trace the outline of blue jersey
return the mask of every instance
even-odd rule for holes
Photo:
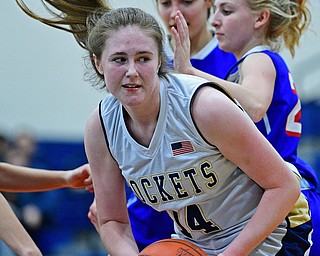
[[[234,55],[226,52],[222,50],[218,47],[218,41],[214,36],[209,43],[190,59],[192,66],[202,71],[218,77],[223,79],[227,73],[232,66],[236,63],[236,59]],[[170,69],[173,67],[173,51],[168,41],[165,47],[165,52]]]
[[[273,62],[276,72],[276,77],[272,101],[268,109],[266,114],[262,120],[256,123],[257,127],[261,132],[275,148],[284,160],[294,165],[302,176],[301,188],[308,201],[311,213],[313,230],[312,237],[313,244],[310,251],[310,256],[316,256],[320,255],[320,220],[320,196],[317,191],[318,181],[314,169],[297,155],[298,144],[300,140],[302,128],[301,118],[302,114],[300,101],[293,78],[285,62],[279,54],[271,51],[263,46],[257,46],[251,50],[240,59],[228,73],[225,79],[236,82],[239,80],[238,69],[238,65],[250,54],[260,52],[268,55]],[[307,226],[311,223],[307,223],[288,229],[288,234],[286,240],[289,249],[283,251],[284,255],[291,255],[290,251],[297,253],[289,247],[302,248],[302,241],[308,243],[308,239],[310,227]],[[293,242],[298,238],[300,242]]]
[[[308,182],[311,189],[316,189],[318,184],[316,173],[310,165],[297,156],[298,142],[299,144],[302,129],[301,116],[301,105],[292,76],[286,64],[280,55],[264,48],[260,48],[257,52],[262,52],[268,55],[273,62],[276,72],[276,77],[272,101],[268,109],[266,114],[262,120],[256,123],[256,125],[261,132],[268,140],[282,157],[286,161],[293,164],[298,170],[302,177]],[[249,54],[256,53],[258,48],[254,48],[234,65],[236,68]],[[233,80],[236,78],[227,79],[231,77],[230,71],[225,78],[227,80]]]

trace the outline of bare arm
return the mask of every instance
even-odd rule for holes
[[[261,120],[270,106],[273,95],[276,72],[272,61],[266,54],[260,53],[250,54],[241,65],[239,70],[241,78],[240,84],[227,81],[197,69],[192,66],[190,60],[190,44],[188,27],[184,18],[179,11],[176,18],[177,30],[172,27],[172,33],[175,39],[174,60],[174,67],[178,72],[193,75],[199,76],[210,81],[218,83],[226,89],[233,97],[237,99],[254,122],[257,122]]]
[[[36,245],[22,225],[14,214],[8,203],[5,199],[1,193],[0,196],[0,206],[1,204],[0,211],[0,239],[4,241],[17,255],[22,256],[40,256],[42,255],[40,251]]]
[[[92,183],[90,169],[88,164],[83,165],[73,170],[65,171],[61,171],[55,170],[55,171],[31,168],[4,163],[0,163],[0,190],[10,192],[22,192],[43,191],[67,187],[72,188],[85,188],[88,190],[92,190]]]
[[[124,179],[117,164],[110,154],[106,143],[100,121],[98,110],[95,110],[91,116],[86,126],[85,135],[85,144],[87,156],[88,157],[92,173],[95,195],[95,201],[96,205],[98,222],[97,229],[99,232],[102,242],[110,255],[125,256],[138,256],[138,249],[131,230],[126,203],[126,199]]]
[[[240,255],[247,255],[267,237],[285,218],[300,195],[300,190],[298,181],[293,173],[275,150],[258,130],[250,119],[234,104],[230,104],[230,100],[226,97],[222,97],[221,93],[211,88],[207,87],[201,89],[197,95],[192,109],[195,121],[204,137],[211,143],[217,146],[223,155],[239,167],[253,180],[265,190],[256,212],[239,235],[229,246],[223,254],[224,256],[231,255],[235,256]],[[210,120],[214,120],[215,125],[212,125]]]

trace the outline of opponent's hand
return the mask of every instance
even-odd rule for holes
[[[174,38],[174,43],[173,47],[174,49],[174,68],[177,72],[187,74],[191,74],[193,68],[190,61],[190,43],[189,32],[187,23],[185,19],[180,11],[177,11],[177,13],[175,19],[176,27],[172,27],[171,30],[172,34]]]
[[[73,170],[66,171],[67,178],[67,182],[70,188],[76,188],[74,189],[84,188],[88,191],[92,192],[93,190],[93,186],[90,168],[89,164],[85,164]]]

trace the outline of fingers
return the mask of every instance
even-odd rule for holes
[[[97,211],[95,201],[95,199],[92,204],[91,204],[89,208],[88,217],[91,222],[95,228],[98,233],[99,233],[99,230],[97,216]]]
[[[177,11],[177,16],[176,14],[175,20],[177,28],[177,29],[181,42],[186,43],[189,41],[189,32],[187,23],[184,17],[180,11]]]
[[[82,172],[84,172],[88,174],[88,176],[91,175],[91,172],[89,164],[85,164],[80,167],[78,168],[80,168]]]
[[[93,192],[94,190],[93,186],[93,182],[91,174],[91,169],[90,171],[89,163],[87,167],[88,174],[89,176],[84,180],[84,184],[86,185],[85,189],[89,192]]]
[[[92,180],[92,176],[88,176],[84,181],[84,184],[87,185],[91,185],[93,183]]]
[[[86,191],[90,192],[94,192],[94,188],[92,184],[88,185],[85,187]]]
[[[70,187],[76,189],[80,189],[84,188],[88,191],[93,191],[93,183],[90,169],[89,164],[85,164],[73,170],[68,171],[67,174],[68,174],[67,178],[69,186]]]
[[[82,165],[81,176],[83,180],[83,186],[87,191],[92,192],[93,192],[93,183],[92,179],[91,172],[89,164]]]
[[[177,11],[177,13],[175,17],[175,21],[176,27],[172,27],[171,29],[171,33],[173,34],[175,41],[175,48],[177,48],[179,47],[186,42],[188,42],[189,38],[189,34],[188,27],[187,23],[182,14],[180,11]]]
[[[190,62],[190,45],[189,32],[187,23],[182,14],[179,10],[177,13],[175,19],[176,26],[171,29],[174,39],[174,69],[178,72],[187,74],[192,68],[192,66]]]
[[[86,172],[83,171],[81,176],[79,176],[80,180],[79,181],[80,184],[78,185],[80,186],[89,192],[93,192],[94,191],[93,186],[92,176]]]

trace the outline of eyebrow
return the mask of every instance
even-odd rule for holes
[[[127,55],[127,53],[122,51],[118,52],[116,52],[110,55],[110,56],[121,55]],[[154,53],[149,51],[140,51],[135,54],[149,54],[154,55]]]

